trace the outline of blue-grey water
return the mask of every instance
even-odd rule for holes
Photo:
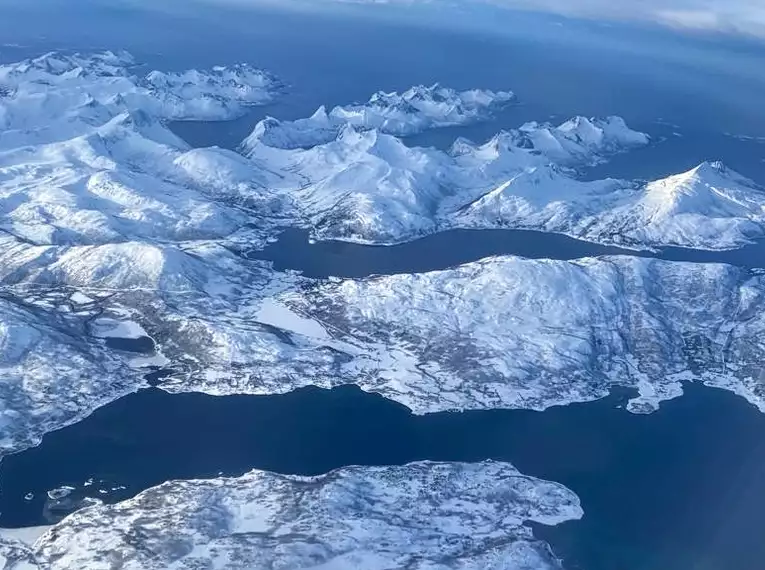
[[[476,461],[488,458],[510,461],[525,473],[561,482],[580,495],[585,519],[535,531],[564,559],[567,570],[762,570],[765,557],[765,417],[743,400],[725,392],[689,384],[685,397],[664,404],[656,414],[635,417],[619,407],[627,395],[620,391],[601,401],[536,412],[502,410],[416,417],[399,405],[351,387],[330,391],[307,389],[281,396],[216,398],[199,394],[169,395],[157,389],[144,390],[101,408],[81,422],[45,436],[41,445],[0,461],[0,527],[42,524],[75,508],[86,494],[115,502],[168,479],[235,475],[256,467],[288,473],[318,473],[347,464],[394,464],[420,459]],[[288,120],[309,115],[319,106],[365,100],[377,89],[392,90],[435,81],[458,88],[514,89],[521,101],[485,124],[426,132],[406,143],[447,148],[458,135],[479,141],[529,120],[562,120],[573,115],[619,115],[654,138],[652,146],[615,157],[584,175],[652,179],[685,170],[704,160],[718,160],[761,183],[765,183],[765,47],[727,38],[684,38],[672,32],[505,12],[472,15],[462,31],[443,14],[419,7],[400,17],[371,18],[353,11],[334,16],[225,8],[172,0],[139,10],[140,2],[118,3],[101,0],[7,0],[0,7],[0,61],[11,61],[51,50],[128,49],[149,68],[176,69],[246,61],[273,71],[287,84],[286,96],[231,123],[177,123],[171,127],[193,146],[218,145],[234,149],[264,115]],[[451,231],[387,249],[328,241],[309,245],[305,232],[290,230],[263,251],[247,254],[317,277],[428,271],[498,254],[569,259],[592,255],[629,254],[679,261],[718,262],[764,267],[762,246],[728,252],[708,252],[670,248],[655,252],[632,252],[535,232],[491,231]],[[46,501],[46,491],[64,485],[76,487],[70,496],[55,506]],[[112,345],[116,350],[148,351],[150,338]],[[160,386],[166,371],[156,371],[146,379]]]
[[[529,230],[488,230],[462,229],[445,231],[393,246],[366,245],[332,240],[312,242],[306,230],[290,228],[284,230],[273,243],[244,253],[248,258],[270,261],[276,271],[297,270],[307,277],[321,279],[331,277],[360,278],[377,275],[407,274],[445,269],[497,255],[512,255],[535,259],[571,260],[591,257],[621,255],[681,262],[730,264],[750,268],[765,268],[765,242],[761,241],[733,250],[712,251],[677,247],[664,247],[653,250],[635,250],[589,242],[558,234]]]
[[[105,345],[110,348],[117,350],[142,354],[153,354],[156,348],[154,341],[149,337],[139,337],[137,338],[109,338],[105,339]]]
[[[41,446],[4,458],[0,466],[0,526],[41,525],[68,512],[86,495],[112,502],[129,498],[141,490],[170,479],[238,475],[255,468],[302,475],[319,474],[341,466],[401,464],[415,460],[474,461],[489,459],[513,462],[524,473],[560,482],[577,492],[585,510],[584,519],[552,528],[537,526],[534,532],[550,542],[569,570],[702,570],[761,570],[765,554],[765,437],[765,416],[740,398],[715,389],[687,384],[684,397],[665,403],[654,415],[632,415],[621,408],[630,393],[621,389],[602,401],[554,408],[544,412],[496,410],[414,416],[404,407],[351,386],[327,391],[310,388],[279,396],[240,396],[216,397],[199,394],[171,395],[157,389],[144,390],[101,408],[81,422],[44,436]],[[46,502],[46,491],[66,484],[76,489],[62,502]]]

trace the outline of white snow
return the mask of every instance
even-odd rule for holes
[[[99,338],[113,338],[136,339],[150,336],[138,323],[129,320],[121,321],[109,318],[97,318],[91,324],[91,334]]]
[[[128,53],[104,52],[90,55],[49,53],[37,58],[0,66],[0,88],[7,94],[0,101],[0,149],[67,139],[84,133],[122,111],[143,112],[165,119],[221,120],[234,118],[244,113],[248,105],[267,103],[278,88],[277,81],[264,72],[244,64],[201,71],[192,70],[179,73],[151,72],[143,78],[131,74],[135,62]]]
[[[266,298],[261,304],[256,315],[257,321],[262,323],[271,325],[281,329],[317,339],[328,339],[329,335],[322,325],[315,320],[304,317],[296,313],[285,305],[271,298]]]
[[[144,368],[162,368],[167,366],[172,362],[162,354],[159,353],[154,355],[145,357],[134,357],[129,362],[129,366],[139,369]]]
[[[94,302],[94,300],[86,295],[76,290],[70,297],[71,302],[77,305],[85,305]]]
[[[19,541],[29,546],[31,546],[42,536],[52,528],[52,526],[39,526],[35,527],[30,527],[10,529],[0,529],[0,538],[15,540]]]
[[[456,225],[455,217],[473,201],[529,170],[550,168],[551,161],[563,166],[556,170],[556,179],[571,187],[577,184],[562,168],[597,162],[608,155],[647,142],[647,136],[630,130],[621,119],[613,117],[601,120],[590,120],[580,117],[556,127],[545,124],[528,124],[515,131],[503,132],[484,144],[478,145],[463,139],[457,141],[450,152],[406,146],[401,140],[379,129],[364,129],[348,124],[343,125],[330,142],[305,140],[303,145],[289,145],[256,135],[261,124],[245,146],[251,159],[261,164],[270,164],[289,174],[285,179],[288,195],[317,238],[388,244],[404,241]],[[596,185],[601,194],[628,183],[605,181]],[[548,191],[565,200],[565,188]],[[318,130],[301,123],[310,133]],[[494,219],[477,223],[494,224]],[[569,209],[577,213],[576,204]],[[593,207],[582,200],[584,207]]]

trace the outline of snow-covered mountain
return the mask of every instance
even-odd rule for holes
[[[305,223],[317,238],[383,244],[398,243],[450,228],[520,228],[557,232],[601,243],[626,245],[639,248],[673,245],[706,249],[731,249],[765,235],[765,192],[748,179],[716,163],[704,163],[689,172],[645,184],[629,181],[607,180],[581,182],[573,169],[605,160],[611,154],[649,143],[648,136],[629,129],[621,118],[593,119],[577,117],[558,126],[528,122],[517,130],[501,132],[483,145],[459,139],[449,152],[407,146],[398,138],[379,130],[346,123],[340,129],[321,112],[312,118],[284,125],[270,119],[258,125],[244,146],[250,158],[298,176],[290,195],[297,201]]]
[[[454,214],[451,224],[458,227],[495,228],[529,228],[566,233],[575,233],[568,228],[577,222],[578,218],[598,215],[619,195],[635,185],[628,182],[610,179],[587,182],[580,181],[568,175],[559,167],[549,164],[526,168],[511,178],[471,202],[460,206]]]
[[[596,238],[611,235],[613,240],[634,245],[676,245],[709,249],[735,248],[751,240],[765,237],[765,189],[721,164],[705,162],[690,171],[648,183],[633,195],[626,196],[607,211],[590,219],[586,235]]]
[[[248,153],[261,144],[284,149],[306,148],[328,143],[335,139],[345,126],[350,125],[362,130],[375,129],[383,133],[399,136],[408,136],[433,128],[461,125],[488,119],[494,111],[514,100],[513,92],[472,89],[460,92],[437,84],[430,86],[415,86],[400,94],[396,92],[377,92],[366,103],[335,107],[328,112],[322,105],[310,118],[287,121],[268,118],[258,123],[251,134],[243,143],[243,147]]]
[[[527,522],[551,525],[582,517],[578,497],[561,485],[525,476],[505,463],[447,464],[423,462],[397,467],[347,467],[319,477],[295,477],[255,471],[236,479],[170,482],[146,491],[133,499],[111,506],[98,506],[75,513],[43,534],[30,546],[18,541],[0,539],[0,555],[12,564],[25,561],[27,570],[86,568],[97,570],[113,568],[115,552],[123,569],[134,570],[203,568],[218,569],[284,568],[355,570],[381,570],[395,568],[454,570],[559,570],[560,564],[545,544],[535,539]]]
[[[152,71],[139,81],[138,86],[148,91],[149,102],[139,100],[138,107],[155,115],[174,120],[206,120],[215,121],[232,119],[244,113],[249,106],[260,105],[270,102],[280,88],[280,84],[273,76],[248,64],[237,64],[230,66],[216,66],[208,70],[188,70],[181,72],[168,72]]]
[[[271,277],[263,264],[249,264],[228,250],[239,241],[261,244],[283,217],[295,218],[277,191],[281,177],[233,152],[219,149],[191,149],[164,126],[163,119],[232,117],[248,105],[266,101],[277,84],[268,75],[243,65],[208,72],[152,73],[140,80],[131,74],[133,61],[126,54],[52,55],[0,67],[0,118],[5,129],[0,129],[0,343],[3,404],[0,410],[0,450],[4,452],[34,444],[44,432],[76,420],[93,409],[140,386],[147,367],[167,363],[160,350],[141,355],[110,350],[90,325],[97,315],[129,323],[145,314],[167,315],[167,327],[185,310],[196,311],[235,295],[242,282],[261,288]],[[205,326],[192,319],[173,339],[180,345],[190,329],[198,333]],[[175,301],[180,308],[172,312],[166,305]],[[213,350],[220,343],[208,342],[205,350]],[[143,321],[148,334],[154,333],[149,322]]]
[[[246,64],[213,67],[209,70],[189,70],[178,72],[151,71],[143,76],[133,75],[133,71],[139,67],[128,52],[105,52],[85,55],[53,52],[32,59],[0,66],[0,82],[4,95],[4,108],[24,110],[27,117],[46,115],[52,117],[59,115],[56,111],[77,109],[80,102],[95,102],[114,107],[118,113],[125,110],[143,110],[155,116],[175,120],[222,120],[234,118],[247,106],[268,103],[280,89],[280,83],[268,73]],[[6,120],[14,118],[10,113],[5,115]]]
[[[542,153],[551,160],[560,163],[570,162],[573,160],[585,162],[607,153],[619,152],[628,148],[648,144],[650,138],[645,134],[631,130],[620,117],[611,117],[599,120],[589,119],[580,116],[569,120],[556,127],[535,122],[525,124],[514,135],[525,143],[517,146],[530,147]]]
[[[228,67],[216,67],[207,71],[163,72],[153,71],[142,77],[134,75],[135,63],[130,54],[105,52],[91,55],[51,53],[14,64],[0,65],[0,149],[29,144],[58,141],[84,134],[109,118],[126,111],[142,111],[156,118],[172,120],[221,120],[232,119],[244,113],[248,106],[268,103],[280,88],[278,81],[267,73],[245,64]]]
[[[598,162],[615,152],[646,143],[647,137],[628,128],[620,118],[590,120],[580,117],[559,126],[528,124],[518,130],[501,133],[486,143],[479,145],[459,139],[449,153],[429,148],[410,148],[398,138],[375,129],[367,130],[346,124],[333,141],[308,148],[284,148],[261,143],[248,145],[248,156],[262,164],[269,164],[296,177],[296,186],[289,191],[308,226],[319,237],[367,243],[396,243],[448,228],[454,211],[493,188],[529,169],[547,167],[552,162],[568,167]],[[559,180],[574,183],[559,170]]]
[[[250,160],[219,149],[189,149],[156,118],[227,118],[241,111],[241,105],[267,100],[278,84],[268,74],[243,66],[177,74],[152,72],[140,80],[130,74],[132,62],[128,55],[107,53],[91,57],[50,55],[0,68],[0,82],[9,94],[0,103],[8,129],[0,136],[8,150],[0,155],[0,166],[8,173],[0,189],[1,227],[33,243],[99,243],[134,239],[216,239],[253,225],[252,215],[238,206],[253,207],[262,236],[277,224],[309,227],[317,237],[372,243],[395,243],[449,228],[524,228],[560,232],[594,241],[644,247],[675,245],[713,249],[733,248],[763,234],[763,193],[751,181],[713,165],[643,186],[624,181],[579,182],[569,169],[603,160],[610,154],[648,143],[646,135],[630,130],[619,117],[595,120],[578,117],[557,126],[532,122],[480,144],[458,139],[450,152],[408,147],[392,134],[476,120],[513,97],[508,93],[475,90],[460,92],[438,86],[413,88],[403,93],[375,94],[367,104],[341,107],[287,124],[270,119],[260,123],[245,144]],[[210,115],[210,104],[223,106]]]
[[[388,243],[400,241],[417,235],[436,231],[435,216],[438,205],[446,193],[445,187],[449,180],[448,173],[451,166],[448,155],[431,149],[409,148],[398,138],[373,130],[360,131],[351,126],[345,126],[335,141],[305,150],[288,151],[272,149],[259,149],[250,156],[262,163],[278,165],[281,170],[295,173],[301,184],[290,191],[303,219],[296,222],[313,228],[317,236],[363,242]]]
[[[445,225],[452,227],[487,228],[526,228],[557,232],[601,243],[611,243],[636,247],[658,247],[672,245],[705,249],[733,249],[765,235],[765,189],[718,163],[704,163],[687,172],[644,184],[613,180],[582,182],[568,176],[553,166],[528,169],[451,214]]]

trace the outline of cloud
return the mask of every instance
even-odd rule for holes
[[[602,19],[631,20],[651,22],[682,29],[743,34],[765,37],[765,0],[484,0],[493,4],[528,10],[555,13],[568,16]]]

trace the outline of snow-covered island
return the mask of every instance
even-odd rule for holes
[[[124,570],[183,569],[201,566],[213,569],[286,568],[318,568],[380,570],[395,568],[454,570],[558,570],[560,565],[545,543],[535,540],[526,522],[552,525],[583,516],[577,497],[561,485],[525,476],[506,463],[448,464],[424,462],[398,467],[350,467],[316,477],[293,477],[255,471],[240,478],[171,482],[146,491],[132,499],[113,506],[98,506],[75,513],[43,534],[31,545],[0,538],[0,556],[12,563],[24,563],[24,570],[86,568],[97,570],[113,568],[116,555]],[[132,536],[141,536],[140,545]]]
[[[65,136],[103,122],[105,118],[126,111],[143,111],[156,118],[172,120],[229,120],[243,114],[249,106],[269,103],[281,89],[279,81],[266,72],[245,64],[215,67],[209,70],[192,70],[167,72],[153,71],[141,76],[134,73],[138,66],[129,53],[66,54],[52,52],[33,59],[0,66],[0,127],[4,131],[2,141],[30,130],[29,135],[44,135],[58,129]]]
[[[460,92],[440,85],[425,86],[419,85],[402,92],[380,92],[373,94],[367,103],[333,107],[329,112],[323,105],[311,117],[292,121],[280,121],[274,118],[268,118],[260,122],[242,144],[246,152],[262,144],[287,150],[312,147],[334,141],[345,126],[353,126],[360,130],[374,130],[396,136],[408,136],[433,128],[462,125],[489,119],[495,111],[515,100],[513,92],[474,89]]]

